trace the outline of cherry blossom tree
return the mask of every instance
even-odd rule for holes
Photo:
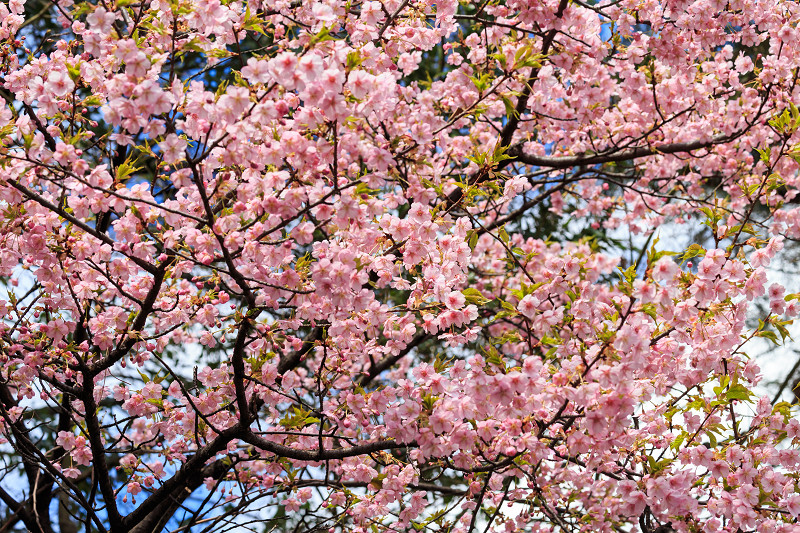
[[[273,531],[765,533],[800,532],[800,421],[790,404],[759,395],[760,368],[748,355],[754,340],[782,343],[800,306],[800,296],[769,279],[767,267],[784,246],[800,237],[799,111],[800,5],[793,1],[459,0],[273,0],[11,0],[0,6],[0,282],[0,531],[58,532]],[[659,234],[666,227],[708,232],[702,242],[676,242]],[[750,327],[759,299],[769,302]]]

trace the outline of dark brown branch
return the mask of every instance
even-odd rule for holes
[[[35,192],[29,189],[15,180],[6,180],[6,183],[16,189],[24,195],[30,200],[34,201],[76,226],[88,234],[113,247],[116,242],[105,234],[98,231],[54,204]],[[135,256],[126,256],[138,266],[149,273],[154,274],[157,267]]]
[[[143,330],[147,320],[154,308],[155,303],[162,286],[167,270],[174,261],[174,257],[170,257],[169,259],[161,263],[154,273],[153,284],[146,295],[143,305],[137,314],[135,319],[131,325],[128,338],[123,342],[107,357],[89,366],[88,371],[91,375],[96,375],[112,366],[129,352],[132,347],[140,340],[135,337]]]
[[[585,153],[572,156],[538,156],[522,152],[521,145],[515,145],[508,151],[512,158],[504,163],[519,162],[536,166],[557,169],[566,169],[577,166],[586,165],[594,165],[612,162],[627,161],[644,157],[662,154],[668,154],[687,153],[731,141],[734,137],[723,135],[719,135],[707,140],[700,140],[638,147],[621,150],[613,150],[599,154],[591,154]]]
[[[293,352],[280,360],[278,364],[277,371],[279,375],[282,375],[298,366],[303,359],[314,347],[317,341],[323,338],[324,327],[318,326],[303,340],[304,344],[301,349]]]
[[[11,512],[0,524],[0,532],[4,533],[11,530],[18,521],[22,521],[28,531],[37,533],[42,531],[37,525],[35,517],[26,505],[15,500],[10,494],[0,487],[0,500],[8,507]]]
[[[326,450],[306,450],[288,447],[265,439],[251,432],[247,432],[242,436],[242,440],[262,450],[272,453],[277,456],[295,460],[313,462],[342,459],[376,452],[401,448],[416,447],[414,443],[404,444],[391,440],[377,441],[344,448],[337,448]]]
[[[519,97],[515,106],[515,112],[509,117],[507,117],[507,122],[501,131],[499,143],[501,147],[507,147],[511,145],[512,138],[518,126],[522,115],[527,108],[528,102],[532,89],[532,87],[539,75],[540,67],[534,67]],[[545,36],[542,43],[541,52],[543,56],[548,54],[557,33],[557,29],[551,29]],[[561,18],[568,5],[568,0],[561,0],[555,16],[559,19]]]
[[[122,520],[126,531],[132,531],[149,516],[157,508],[163,505],[164,500],[172,498],[178,493],[191,486],[192,481],[203,468],[206,462],[225,449],[228,443],[234,439],[241,431],[241,427],[237,425],[220,433],[215,439],[199,450],[183,464],[179,470],[148,497],[142,504]]]
[[[190,475],[185,481],[184,486],[176,488],[173,494],[163,498],[157,507],[153,510],[136,526],[130,529],[128,533],[150,533],[163,531],[168,521],[173,518],[176,512],[187,498],[202,484],[205,478],[221,479],[230,470],[232,463],[229,458],[225,457],[203,467]]]
[[[107,517],[111,531],[121,531],[122,519],[116,503],[116,496],[112,484],[107,460],[105,447],[102,440],[102,431],[97,414],[97,405],[94,398],[94,379],[92,374],[84,372],[83,377],[84,391],[81,398],[84,404],[86,431],[92,453],[92,465],[93,471],[106,505]]]

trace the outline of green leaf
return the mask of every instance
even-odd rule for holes
[[[117,167],[116,172],[116,177],[118,181],[123,181],[131,175],[137,171],[141,169],[141,167],[135,167],[131,161],[126,161]]]
[[[471,251],[474,251],[478,241],[478,236],[479,238],[477,231],[471,229],[468,233],[469,237],[468,238],[468,244],[470,248]]]
[[[752,392],[744,386],[740,384],[735,384],[730,387],[726,393],[726,398],[729,400],[749,400],[752,395]]]
[[[356,50],[347,54],[347,71],[352,70],[357,67],[361,65],[362,59],[359,51]]]
[[[641,311],[650,316],[653,320],[657,320],[657,310],[655,304],[651,303],[646,303],[641,305]]]
[[[689,434],[685,431],[684,430],[681,434],[670,443],[670,447],[673,451],[677,451],[680,447],[681,445],[688,435]]]
[[[280,425],[287,428],[301,428],[314,423],[319,423],[319,419],[314,417],[309,416],[310,411],[295,406],[292,410],[285,415],[283,419],[280,420]]]
[[[687,261],[687,260],[701,255],[705,255],[705,251],[703,247],[696,243],[691,245],[681,257],[682,261]]]
[[[182,44],[181,48],[185,51],[188,51],[200,53],[204,53],[205,51],[200,45],[198,39],[192,39]]]
[[[307,46],[309,49],[321,42],[335,39],[330,35],[330,29],[325,26],[323,26],[321,30],[315,35],[311,38]]]
[[[312,260],[310,253],[307,253],[301,257],[297,259],[295,266],[295,270],[299,272],[307,268],[311,264]]]
[[[501,369],[505,369],[505,363],[499,354],[495,353],[487,357],[486,360],[489,363]]]
[[[499,229],[498,227],[497,235],[502,242],[506,244],[509,242],[510,238],[509,234],[507,232],[504,227],[500,227]]]
[[[713,388],[713,390],[717,396],[720,396],[730,382],[730,377],[727,375],[723,375],[720,379],[720,385]]]
[[[505,54],[501,52],[497,52],[488,56],[498,61],[502,68],[505,69],[506,67],[506,63],[507,63]]]
[[[767,330],[763,330],[765,331],[759,331],[756,335],[756,336],[765,338],[771,340],[774,344],[779,345],[780,343],[778,340],[777,336],[774,332]]]
[[[437,373],[441,373],[448,369],[453,364],[454,358],[447,359],[446,355],[443,353],[441,353],[436,356],[434,363],[434,369]]]
[[[102,99],[100,96],[96,95],[90,95],[83,100],[83,105],[87,107],[92,106],[98,106],[102,104]]]
[[[77,82],[80,78],[81,76],[79,67],[67,64],[67,67],[68,73],[70,77],[73,82]]]
[[[793,320],[778,320],[776,316],[772,323],[772,324],[776,329],[781,336],[782,341],[784,341],[788,338],[792,338],[790,333],[786,326],[787,325],[791,325],[793,322]]]
[[[474,304],[480,306],[492,300],[483,296],[481,292],[474,288],[468,288],[461,291],[465,298],[468,303]]]
[[[481,93],[488,88],[491,84],[491,77],[488,73],[484,73],[479,77],[476,76],[470,77],[470,79],[480,94]]]
[[[500,301],[501,307],[509,311],[516,312],[516,307],[511,303],[507,301],[501,300]]]

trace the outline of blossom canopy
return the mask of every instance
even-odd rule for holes
[[[152,0],[12,0],[0,6],[0,467],[0,531],[62,532],[258,531],[403,532],[499,532],[786,533],[800,530],[800,421],[795,408],[780,399],[793,373],[774,398],[764,397],[753,343],[787,341],[800,298],[770,270],[800,237],[799,3],[784,0],[539,0],[426,1]]]

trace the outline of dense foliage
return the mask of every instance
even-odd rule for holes
[[[0,504],[0,531],[56,532],[261,531],[597,532],[800,532],[800,423],[790,405],[757,395],[760,368],[747,354],[755,338],[781,342],[800,307],[800,297],[768,278],[770,261],[800,236],[798,75],[800,4],[787,0],[502,0],[270,1],[248,0],[12,0],[0,6],[0,218]],[[678,228],[697,242],[658,238],[663,228]]]

